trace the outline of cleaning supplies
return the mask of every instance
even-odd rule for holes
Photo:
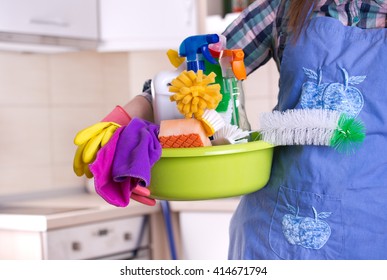
[[[238,126],[227,123],[229,124],[226,124],[221,128],[217,131],[215,133],[213,136],[212,145],[220,145],[235,144],[244,143],[248,142],[249,131],[245,131],[239,128]]]
[[[161,121],[160,126],[160,131],[158,135],[159,140],[162,148],[183,148],[194,147],[211,146],[211,143],[203,127],[199,121],[193,118],[188,119],[183,119],[165,120]]]
[[[92,178],[92,174],[88,171],[88,164],[92,163],[95,159],[96,155],[100,148],[104,146],[108,141],[116,130],[120,125],[116,123],[112,122],[99,122],[78,132],[74,140],[74,144],[78,146],[74,157],[73,166],[74,171],[77,176],[81,176],[85,174],[87,178]]]
[[[145,120],[134,118],[125,128],[121,133],[117,146],[112,167],[112,175],[115,181],[118,182],[129,180],[133,183],[142,184],[147,187],[150,182],[150,170],[154,163],[158,161],[161,155],[161,146],[158,140],[159,126]]]
[[[223,79],[223,95],[228,97],[232,105],[231,109],[232,111],[232,118],[231,123],[238,126],[240,128],[247,131],[251,129],[244,106],[244,95],[242,83],[242,80],[246,79],[246,72],[244,62],[244,54],[243,50],[239,49],[235,49],[231,50],[222,50],[219,61],[221,66]]]
[[[149,185],[151,168],[154,163],[158,161],[161,155],[161,147],[157,137],[159,127],[156,125],[141,119],[134,118],[128,125],[118,128],[116,132],[111,139],[98,153],[95,161],[90,165],[90,169],[94,176],[95,190],[104,200],[113,205],[119,207],[124,207],[128,205],[131,198],[149,205],[154,205],[154,200],[145,196],[150,194],[143,188]]]
[[[350,153],[354,151],[363,141],[365,137],[365,128],[363,123],[338,111],[321,109],[295,109],[282,112],[276,111],[263,113],[260,118],[261,124],[260,132],[262,140],[277,145],[317,145],[330,146],[341,152]]]
[[[173,71],[163,71],[157,74],[152,80],[151,88],[152,88],[154,119],[156,124],[160,124],[160,121],[163,120],[183,118],[183,117],[175,106],[169,102],[169,97],[173,94],[168,89],[169,85],[173,79],[177,77],[182,71],[186,70],[196,72],[199,70],[204,70],[204,59],[212,63],[217,63],[217,61],[212,57],[208,47],[211,44],[217,43],[220,37],[216,34],[207,34],[205,35],[200,35],[190,36],[184,39],[180,45],[178,51],[169,50],[167,54],[170,61],[177,69]]]
[[[153,101],[152,103],[153,109],[154,121],[156,124],[160,124],[161,120],[174,119],[182,118],[185,117],[181,115],[176,106],[170,102],[171,93],[169,90],[169,86],[172,80],[178,76],[182,71],[186,69],[186,66],[184,62],[185,58],[179,56],[177,51],[172,50],[168,50],[167,55],[172,65],[177,68],[174,70],[162,71],[155,75],[151,82],[151,89]]]
[[[215,83],[219,84],[220,86],[220,91],[222,95],[222,99],[219,103],[216,109],[216,111],[220,113],[224,113],[227,111],[230,98],[230,96],[224,94],[223,83],[222,69],[219,63],[219,59],[222,51],[226,49],[226,44],[227,40],[225,36],[223,35],[218,35],[219,37],[219,41],[218,43],[210,44],[209,46],[209,50],[212,56],[217,62],[216,64],[211,63],[206,60],[204,61],[205,63],[205,74],[210,74],[208,73],[214,72],[216,75],[215,79]]]
[[[226,123],[219,113],[216,110],[212,109],[213,110],[206,109],[203,114],[200,120],[205,130],[208,137],[209,137],[213,136],[215,132],[224,127]]]
[[[121,106],[116,106],[102,121],[86,128],[78,132],[74,139],[74,144],[78,146],[73,161],[73,169],[76,175],[79,176],[86,175],[87,178],[92,178],[93,176],[89,169],[88,165],[94,161],[99,150],[102,147],[108,142],[115,132],[117,128],[121,127],[123,125],[127,125],[131,120],[131,118]]]
[[[270,177],[274,146],[264,141],[256,141],[242,144],[178,149],[163,149],[162,158],[152,167],[152,181],[149,187],[152,198],[170,200],[197,200],[214,199],[238,196],[256,191],[264,187]]]
[[[170,100],[176,102],[179,112],[187,118],[194,117],[198,119],[201,119],[205,109],[215,109],[223,96],[220,93],[220,86],[217,84],[213,84],[215,80],[215,73],[211,73],[207,76],[203,74],[203,70],[198,70],[196,74],[193,70],[187,71],[185,70],[176,78],[172,80],[169,91],[174,94],[170,96]]]
[[[204,35],[196,35],[188,37],[180,44],[179,49],[179,56],[186,58],[187,71],[191,70],[195,72],[199,70],[205,70],[204,60],[206,60],[213,64],[217,64],[217,62],[212,56],[209,50],[209,44],[219,43],[219,36],[216,34],[206,34]]]
[[[108,143],[103,147],[101,149],[97,155],[96,160],[90,165],[90,169],[93,174],[94,178],[94,184],[96,193],[108,203],[115,206],[120,207],[126,206],[129,202],[130,196],[130,192],[125,190],[129,189],[126,182],[114,182],[111,172],[111,168],[113,161],[119,136],[122,131],[125,127],[119,127],[116,132]]]
[[[177,51],[175,50],[169,49],[167,52],[167,56],[171,64],[176,68],[178,68],[184,63],[185,59],[186,58],[182,57],[179,56]]]

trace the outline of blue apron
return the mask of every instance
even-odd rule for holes
[[[362,146],[352,155],[340,153],[329,147],[315,146],[295,146],[277,147],[274,154],[272,173],[268,185],[261,190],[243,197],[232,219],[230,230],[229,259],[387,259],[387,82],[387,29],[363,29],[345,26],[338,20],[327,17],[315,17],[310,23],[299,39],[296,44],[287,44],[281,64],[280,79],[280,88],[277,109],[282,111],[293,108],[316,108],[338,110],[362,120],[366,127],[366,138]]]

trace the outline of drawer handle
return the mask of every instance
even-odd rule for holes
[[[109,234],[109,230],[107,229],[102,229],[98,230],[98,231],[97,235],[100,236],[105,236]]]
[[[81,243],[77,242],[72,242],[72,250],[75,251],[80,251],[81,249]]]
[[[125,241],[129,241],[132,240],[132,234],[127,232],[128,233],[124,233],[124,239]]]
[[[62,27],[68,27],[70,23],[65,20],[60,18],[42,18],[36,17],[38,18],[32,18],[30,19],[30,23],[34,24],[43,25],[48,25]]]

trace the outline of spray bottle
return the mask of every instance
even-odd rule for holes
[[[219,113],[226,113],[228,106],[230,98],[230,96],[228,95],[224,95],[222,70],[220,65],[219,63],[219,59],[222,52],[222,51],[226,49],[226,44],[227,38],[223,35],[219,35],[219,41],[218,43],[210,44],[209,47],[210,52],[212,56],[217,62],[216,64],[210,63],[207,61],[205,61],[205,74],[207,75],[213,71],[216,75],[215,79],[215,83],[219,84],[221,88],[220,91],[222,94],[222,99],[215,110]]]
[[[183,117],[174,105],[171,103],[169,98],[171,94],[169,91],[169,85],[171,81],[183,71],[186,67],[184,62],[184,58],[180,59],[176,50],[168,50],[167,55],[171,63],[177,69],[171,70],[162,71],[155,75],[151,83],[151,88],[153,103],[152,101],[154,120],[155,124],[160,124],[161,120],[176,119],[183,118]]]
[[[209,44],[219,43],[219,36],[216,34],[207,34],[205,35],[196,35],[188,37],[182,42],[179,48],[179,56],[186,57],[187,70],[193,70],[195,73],[199,70],[205,70],[205,66],[204,59],[213,64],[217,64],[218,63],[212,56],[209,50]]]
[[[168,55],[171,62],[177,69],[173,71],[163,71],[157,74],[152,80],[152,92],[153,100],[154,120],[156,124],[159,124],[161,120],[176,119],[185,118],[177,109],[174,103],[170,102],[170,97],[172,94],[169,90],[169,83],[175,78],[184,70],[191,70],[196,71],[205,69],[204,60],[206,60],[212,63],[218,63],[211,55],[208,48],[209,44],[213,44],[219,42],[219,36],[216,34],[208,34],[206,35],[196,35],[188,37],[180,44],[178,53]],[[186,63],[182,63],[185,57]],[[180,60],[176,58],[176,56],[180,58]]]
[[[243,130],[250,131],[251,129],[244,106],[244,94],[242,85],[242,81],[246,78],[246,72],[244,62],[244,54],[243,50],[239,49],[235,49],[231,50],[222,50],[219,61],[221,66],[223,79],[223,95],[230,95],[230,102],[231,124],[236,125]]]

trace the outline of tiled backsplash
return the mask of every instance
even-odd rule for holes
[[[143,82],[160,71],[167,69],[172,69],[163,51],[159,52],[105,53],[86,52],[58,54],[26,54],[6,52],[0,52],[0,127],[1,131],[0,146],[0,196],[35,192],[61,190],[68,188],[79,188],[85,185],[85,180],[74,175],[72,168],[72,162],[75,149],[73,138],[78,131],[98,121],[118,104],[124,104],[141,91]],[[252,75],[245,83],[247,113],[254,128],[258,127],[258,112],[271,110],[275,103],[275,94],[277,85],[275,64],[270,65]]]

